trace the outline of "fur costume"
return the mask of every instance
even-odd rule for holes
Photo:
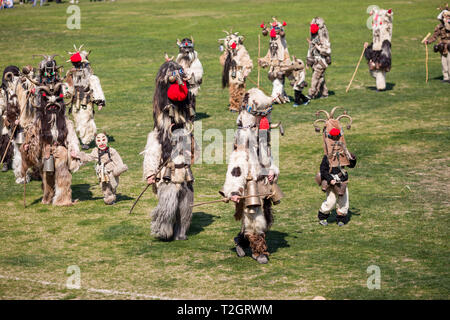
[[[275,100],[275,102],[282,104],[286,103],[290,101],[284,89],[286,71],[286,67],[292,64],[289,54],[285,37],[285,32],[284,27],[286,26],[286,22],[280,22],[273,18],[273,22],[270,24],[261,23],[262,33],[265,36],[270,35],[270,42],[269,49],[265,57],[258,60],[259,65],[264,68],[269,67],[268,74],[268,78],[273,84],[272,96]]]
[[[81,165],[91,161],[97,161],[95,169],[104,197],[104,203],[110,205],[115,203],[116,197],[116,192],[119,182],[119,176],[124,172],[128,170],[128,168],[123,162],[118,152],[113,148],[108,146],[108,139],[104,132],[96,135],[95,139],[97,147],[93,149],[91,153],[87,154],[83,152],[74,153],[75,157],[81,160]]]
[[[79,152],[79,143],[71,121],[65,115],[65,106],[63,98],[63,85],[53,56],[46,56],[40,65],[39,76],[39,85],[35,89],[36,100],[33,105],[36,109],[36,116],[34,120],[25,131],[25,140],[20,149],[22,157],[22,175],[24,176],[29,168],[37,168],[42,176],[43,188],[43,194],[42,203],[60,206],[72,204],[71,180],[73,172],[79,169],[79,161],[73,159],[69,156],[71,152]]]
[[[309,46],[307,54],[307,63],[313,70],[310,89],[308,94],[310,98],[327,97],[328,95],[328,91],[325,79],[325,71],[331,63],[331,46],[328,31],[324,21],[321,17],[316,17],[311,21],[310,28],[311,39],[309,42]]]
[[[192,132],[195,113],[193,102],[193,96],[189,89],[188,75],[184,71],[181,65],[169,59],[161,66],[157,75],[153,100],[153,109],[154,129],[148,135],[147,142],[144,152],[143,175],[149,184],[149,179],[154,179],[154,190],[158,198],[158,204],[151,214],[151,233],[162,240],[185,240],[192,219],[193,187],[193,178],[191,167],[194,141]]]
[[[270,129],[277,126],[270,123],[270,117],[273,99],[266,96],[260,89],[252,88],[245,95],[237,121],[238,128],[235,138],[234,150],[230,156],[226,179],[221,194],[227,198],[247,196],[252,196],[236,203],[235,219],[243,221],[241,231],[235,239],[236,249],[239,256],[245,255],[242,249],[250,245],[252,252],[252,257],[261,263],[267,263],[269,254],[265,238],[265,234],[269,229],[273,221],[272,204],[278,204],[283,196],[277,185],[279,170],[274,163],[271,153],[270,140]],[[268,176],[273,176],[273,181],[269,182]]]
[[[238,32],[235,33],[224,31],[228,35],[224,38],[218,40],[223,42],[224,51],[220,58],[220,62],[223,68],[222,77],[222,88],[229,87],[229,110],[239,112],[242,100],[245,93],[246,83],[246,79],[250,73],[253,67],[253,63],[243,43],[244,41],[244,37],[238,35]]]
[[[187,75],[189,84],[189,89],[192,93],[194,99],[197,95],[202,82],[203,72],[203,68],[201,63],[198,57],[198,53],[194,49],[194,40],[191,36],[191,39],[185,38],[180,42],[177,38],[177,44],[179,48],[179,53],[175,61],[182,66]]]
[[[386,72],[389,72],[391,68],[391,44],[393,21],[393,13],[392,9],[386,10],[382,9],[378,10],[374,9],[370,14],[373,18],[372,23],[373,37],[373,41],[366,49],[364,54],[366,59],[367,59],[370,73],[376,80],[376,87],[378,91],[386,90]]]
[[[434,46],[434,51],[440,53],[441,57],[442,70],[443,76],[443,80],[450,83],[450,56],[449,52],[450,48],[450,13],[448,3],[445,7],[439,8],[440,12],[437,18],[441,23],[437,26],[436,25],[433,35],[425,41],[427,44],[432,43],[439,39],[439,43]]]
[[[81,46],[78,50],[74,45],[76,52],[68,52],[71,56],[67,62],[72,62],[73,68],[66,74],[65,95],[71,98],[71,106],[68,113],[73,113],[76,127],[76,131],[80,138],[83,149],[88,149],[90,144],[94,139],[97,128],[94,119],[94,104],[98,104],[99,108],[105,106],[105,97],[100,82],[99,78],[95,75],[88,59],[90,52],[83,51]]]
[[[347,148],[344,136],[344,132],[340,123],[341,118],[348,118],[351,122],[347,125],[347,129],[351,129],[352,119],[344,110],[344,113],[335,118],[335,112],[340,107],[334,107],[330,113],[324,110],[319,110],[316,114],[317,117],[321,113],[326,114],[326,119],[317,119],[314,124],[316,132],[320,132],[319,122],[324,122],[323,132],[324,154],[320,167],[320,171],[316,176],[316,181],[325,193],[327,197],[319,210],[318,216],[320,224],[327,225],[327,219],[330,215],[330,211],[336,206],[337,220],[340,226],[346,223],[346,218],[349,206],[348,187],[348,172],[344,170],[345,166],[352,168],[356,166],[356,156],[350,153]]]

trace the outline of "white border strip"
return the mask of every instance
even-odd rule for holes
[[[109,295],[124,295],[134,297],[138,297],[150,299],[169,300],[178,300],[175,299],[164,297],[132,292],[112,290],[107,289],[85,288],[81,288],[79,289],[68,289],[71,290],[84,290],[90,292],[99,293]],[[14,277],[5,276],[0,274],[0,279],[10,280],[21,281],[36,283],[47,286],[56,286],[62,288],[67,288],[67,287],[59,283],[29,279]]]

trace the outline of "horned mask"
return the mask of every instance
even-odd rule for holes
[[[442,21],[444,25],[446,30],[450,31],[450,13],[448,3],[444,6],[439,8],[437,8],[440,12],[437,18],[438,20]]]
[[[234,32],[234,34],[231,30],[230,32],[224,30],[223,32],[225,32],[227,37],[219,39],[218,42],[223,41],[225,49],[232,52],[234,54],[236,54],[239,49],[240,45],[242,45],[244,41],[244,37],[243,36],[239,36],[239,32]]]
[[[82,49],[84,45],[81,45],[78,49],[74,44],[74,47],[75,51],[73,52],[68,51],[67,53],[70,55],[70,59],[65,62],[70,62],[77,68],[86,63],[89,63],[88,58],[91,51],[88,52]]]
[[[332,167],[346,166],[350,164],[350,160],[352,157],[346,146],[343,129],[341,125],[340,120],[344,118],[348,119],[347,129],[350,129],[352,124],[352,119],[344,109],[344,113],[334,118],[337,109],[343,109],[340,107],[334,107],[329,114],[326,110],[319,110],[315,113],[317,118],[322,112],[326,118],[319,118],[314,123],[315,131],[320,132],[319,122],[324,122],[323,132],[324,150],[324,154],[327,155],[329,162]]]
[[[270,48],[269,46],[270,54],[272,59],[277,59],[281,61],[284,60],[284,50],[287,46],[285,42],[285,32],[284,27],[287,25],[285,21],[280,22],[274,17],[272,17],[273,22],[265,24],[263,22],[260,26],[262,29],[262,34],[265,36],[270,35]]]

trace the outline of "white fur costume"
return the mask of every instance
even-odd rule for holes
[[[240,234],[235,239],[238,255],[243,256],[238,252],[248,245],[252,248],[252,257],[262,263],[266,263],[269,254],[265,239],[265,233],[269,229],[273,219],[272,212],[272,203],[275,199],[268,195],[278,190],[276,185],[279,174],[279,169],[274,163],[270,147],[270,112],[273,99],[264,95],[259,89],[253,88],[246,93],[243,102],[243,106],[237,120],[238,128],[235,139],[235,148],[230,157],[225,183],[221,192],[225,198],[236,196],[255,196],[251,198],[242,199],[237,203],[235,216],[238,220],[242,219],[242,228]],[[268,176],[273,176],[273,182],[269,182]]]
[[[197,96],[202,82],[203,74],[203,68],[201,63],[198,57],[198,53],[194,49],[194,42],[192,38],[190,39],[184,39],[180,42],[181,41],[177,40],[177,44],[180,48],[180,52],[176,58],[176,62],[182,66],[188,77],[188,81],[190,85],[189,89],[195,97]],[[187,50],[184,49],[187,48]]]

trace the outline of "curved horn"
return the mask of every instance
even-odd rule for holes
[[[316,118],[317,116],[318,118],[320,113],[324,113],[326,115],[327,119],[330,119],[330,115],[327,111],[322,109],[323,110],[318,110],[316,113]]]
[[[59,89],[63,84],[64,83],[60,82],[56,84],[53,90],[55,92],[57,92]]]
[[[230,34],[228,31],[225,30],[221,30],[227,34],[228,37]]]
[[[326,120],[324,119],[318,119],[314,121],[313,125],[315,129],[316,132],[320,132],[320,128],[317,124],[318,122],[322,122],[326,123]]]
[[[350,129],[352,124],[352,119],[349,115],[345,114],[340,115],[339,118],[338,116],[336,120],[340,121],[341,118],[348,118],[350,122],[347,126],[347,129]]]
[[[330,118],[334,118],[334,112],[338,109],[343,109],[345,108],[338,106],[337,106],[333,108],[330,113]],[[344,110],[344,114],[346,114],[345,110]]]
[[[193,44],[194,44],[194,39],[192,35],[190,36],[192,37],[190,37]]]
[[[193,132],[194,128],[193,124],[191,122],[187,122],[186,125],[186,126],[188,129],[188,133],[185,134],[185,136],[187,136],[191,134]]]
[[[43,90],[47,93],[50,93],[50,88],[47,86],[37,86],[36,89],[36,91]]]
[[[59,56],[59,54],[54,54],[52,55],[51,55],[49,60],[53,60],[56,56]]]
[[[11,81],[13,79],[14,75],[12,72],[7,72],[6,74],[5,72],[4,79],[4,80],[9,81]]]
[[[40,85],[39,82],[36,81],[31,78],[30,78],[26,76],[26,77],[29,81],[35,85],[39,86]]]
[[[281,122],[276,123],[278,124],[270,124],[270,129],[274,129],[279,127],[281,123]]]

